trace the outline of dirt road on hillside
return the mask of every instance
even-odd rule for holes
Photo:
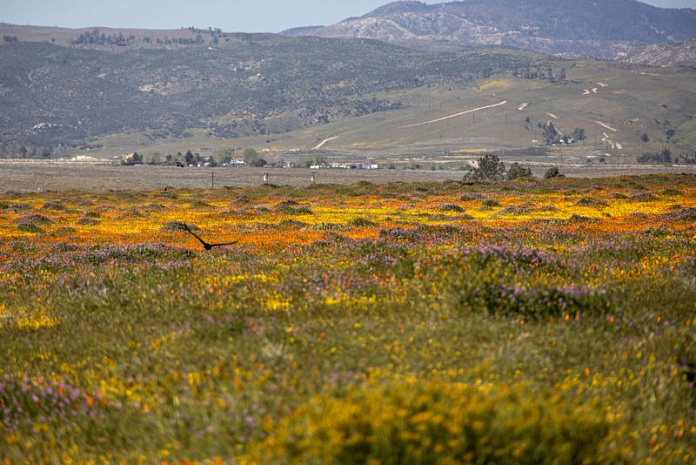
[[[312,150],[319,150],[329,142],[334,141],[332,140],[338,139],[339,136],[335,136],[326,139],[320,142],[319,144],[312,148]]]
[[[508,103],[507,99],[506,101],[499,102],[499,103],[476,108],[468,110],[451,115],[436,119],[419,123],[403,126],[402,126],[397,129],[405,129],[415,127],[423,126],[436,123],[468,114],[504,105]]]

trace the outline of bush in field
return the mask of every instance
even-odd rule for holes
[[[535,283],[531,276],[541,271],[556,274],[561,273],[565,266],[554,257],[533,249],[526,248],[510,249],[494,246],[464,249],[461,254],[453,255],[444,266],[448,269],[449,291],[446,299],[448,306],[466,314],[476,314],[486,316],[532,319],[582,315],[602,316],[611,313],[614,308],[613,302],[608,294],[582,286],[568,286],[564,287]]]
[[[667,213],[660,215],[660,219],[671,221],[696,221],[696,208],[688,207],[683,207],[685,208],[680,208],[672,212]]]
[[[159,229],[163,232],[168,231],[185,231],[187,226],[189,229],[197,231],[201,229],[194,224],[187,224],[183,222],[177,221],[169,221]]]
[[[561,174],[558,167],[556,166],[550,168],[546,171],[544,175],[544,179],[550,179],[560,177],[565,177],[565,175]]]
[[[313,211],[306,207],[294,207],[287,205],[280,205],[277,209],[278,212],[288,215],[312,215]]]
[[[96,225],[100,223],[101,222],[97,220],[92,217],[86,216],[85,214],[85,216],[79,219],[78,222],[79,225],[87,226],[92,225]]]
[[[571,287],[561,288],[556,287],[526,288],[497,281],[481,282],[474,278],[465,282],[459,291],[459,296],[455,304],[458,309],[492,316],[517,317],[532,319],[542,319],[567,315],[604,315],[610,313],[613,307],[611,301],[606,294],[588,289]]]
[[[41,233],[44,231],[40,227],[35,224],[27,223],[20,223],[17,228],[20,231],[30,233],[39,234],[37,233]]]
[[[359,217],[350,221],[350,225],[357,227],[374,227],[378,224],[365,218]]]
[[[52,202],[48,202],[42,205],[41,210],[66,211],[66,207],[60,202],[54,201]]]
[[[489,210],[495,207],[499,207],[503,206],[497,201],[492,199],[486,199],[482,201],[480,210]]]
[[[478,166],[471,171],[465,178],[465,180],[481,181],[504,180],[506,175],[504,162],[500,161],[499,157],[493,154],[487,154],[478,160]]]
[[[661,153],[646,153],[639,155],[636,159],[638,163],[643,164],[669,164],[673,163],[672,152],[668,149],[664,149]]]
[[[452,212],[461,213],[466,212],[464,208],[458,205],[454,204],[447,204],[440,207],[441,212],[442,211],[447,212]]]
[[[39,214],[33,214],[17,218],[16,222],[20,224],[37,225],[49,225],[54,223],[54,221],[47,217]]]
[[[619,460],[603,450],[603,442],[609,431],[609,424],[596,404],[583,404],[565,399],[559,394],[541,396],[516,385],[511,388],[474,387],[462,384],[445,384],[432,382],[402,381],[350,390],[344,398],[317,396],[275,425],[269,424],[270,434],[267,439],[250,445],[249,452],[238,463],[333,463],[348,464],[371,463],[395,464],[478,463],[515,464],[580,464],[611,463]]]
[[[511,166],[507,173],[507,180],[522,179],[528,179],[533,177],[532,174],[531,169],[523,167],[516,162],[511,165]]]

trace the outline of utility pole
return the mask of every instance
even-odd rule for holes
[[[211,189],[214,189],[214,174],[215,173],[211,172]]]

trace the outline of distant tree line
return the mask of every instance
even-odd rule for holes
[[[126,37],[121,33],[108,35],[100,32],[98,28],[81,34],[70,42],[74,45],[124,46],[132,45],[138,39],[133,35]],[[161,38],[144,37],[140,40],[146,44],[155,44],[163,46],[174,45],[204,45],[206,42],[201,33],[209,33],[213,38],[212,42],[216,45],[219,41],[219,37],[226,37],[219,29],[210,29],[210,31],[198,30],[188,28],[187,30],[198,32],[195,37]],[[5,42],[14,41],[7,38],[11,36],[5,36]],[[13,40],[16,41],[16,36]]]
[[[487,154],[477,160],[477,166],[471,171],[464,176],[464,181],[476,181],[480,182],[485,181],[496,181],[522,179],[532,179],[533,175],[530,168],[524,167],[517,162],[513,162],[508,170],[506,170],[504,162],[500,160],[498,156],[493,154]],[[544,179],[548,179],[564,177],[566,175],[561,174],[557,166],[553,166],[544,173]]]
[[[148,36],[141,38],[142,42],[149,45],[156,44],[161,46],[184,45],[189,45],[200,46],[207,43],[203,36],[210,35],[212,44],[218,45],[220,38],[226,38],[227,34],[223,33],[221,29],[217,28],[200,29],[193,27],[181,28],[196,34],[195,37],[161,38],[153,38]],[[99,43],[99,45],[123,45],[120,43],[110,43],[107,36],[107,43]],[[89,37],[80,42],[72,42],[78,44],[90,44]],[[125,45],[137,39],[131,36]]]
[[[532,80],[544,80],[553,83],[563,83],[567,81],[567,74],[566,67],[556,71],[549,67],[545,68],[540,68],[514,69],[513,74],[517,77],[521,77]]]
[[[507,171],[504,162],[500,160],[498,156],[493,154],[487,154],[477,160],[477,166],[463,178],[466,181],[490,181],[503,180],[526,179],[532,178],[532,174],[531,169],[522,166],[518,163],[514,162]]]
[[[226,38],[227,36],[220,28],[216,28],[210,27],[206,29],[198,29],[194,27],[190,27],[186,29],[200,36],[203,34],[208,34],[211,36],[213,45],[218,45],[220,38]],[[200,41],[203,41],[202,36]]]
[[[536,125],[547,145],[552,145],[562,143],[567,144],[586,140],[586,132],[584,128],[576,127],[571,135],[561,133],[554,125],[553,121],[547,122],[537,122]],[[530,124],[533,128],[533,123],[528,116],[525,121],[525,128],[530,131]]]
[[[205,41],[199,33],[195,38],[177,38],[171,39],[167,38],[163,39],[157,38],[155,42],[159,45],[201,45],[205,43]],[[150,44],[152,40],[149,38],[146,38],[143,40]]]
[[[95,29],[81,34],[70,42],[73,44],[78,45],[91,45],[114,46],[126,46],[135,41],[136,37],[132,35],[126,38],[122,33],[107,35],[103,33],[100,33],[99,29]]]
[[[163,157],[159,152],[155,152],[146,157],[136,152],[123,157],[119,164],[128,166],[146,164],[154,165],[187,166],[198,166],[215,167],[228,164],[233,160],[233,150],[228,148],[217,149],[211,156],[200,155],[202,154],[188,150],[183,153],[180,151],[175,154],[168,154]],[[249,166],[260,167],[266,166],[268,162],[259,156],[256,150],[252,148],[248,148],[243,151],[244,163]]]
[[[696,164],[696,152],[691,153],[683,152],[677,155],[673,155],[672,151],[668,148],[664,148],[661,152],[651,153],[646,153],[642,154],[637,157],[637,162],[643,164]]]
[[[175,154],[168,154],[164,156],[158,152],[142,155],[137,152],[124,156],[119,163],[124,166],[143,165],[164,165],[184,167],[190,166],[199,167],[197,166],[213,167],[235,165],[239,163],[235,158],[242,158],[244,166],[259,167],[280,167],[307,168],[316,165],[326,167],[326,159],[323,155],[309,156],[301,162],[289,163],[283,160],[268,161],[260,155],[255,148],[246,148],[236,157],[234,156],[237,151],[230,148],[216,149],[213,154],[208,156],[189,150],[183,153],[180,151]]]
[[[9,158],[32,159],[46,159],[50,158],[52,154],[52,150],[47,147],[43,147],[19,145],[7,144],[9,145],[0,145],[0,158]]]

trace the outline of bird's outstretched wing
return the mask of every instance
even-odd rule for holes
[[[209,244],[210,247],[227,246],[236,244],[239,241],[232,241],[234,242],[222,243]]]
[[[183,225],[186,231],[187,231],[197,239],[203,245],[206,250],[210,248],[212,246],[203,240],[196,234],[190,229],[186,223],[183,224]]]
[[[226,243],[213,243],[215,244],[208,243],[202,239],[189,228],[187,224],[184,223],[184,227],[186,231],[187,231],[195,237],[203,246],[205,250],[209,250],[214,247],[217,247],[233,245],[237,243],[239,241],[235,241]]]

